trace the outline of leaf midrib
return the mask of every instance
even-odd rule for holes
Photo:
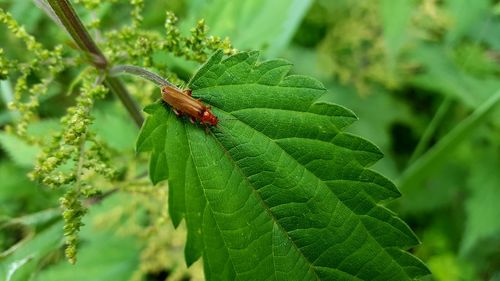
[[[238,172],[242,177],[252,188],[252,192],[259,200],[264,210],[266,211],[273,222],[285,235],[292,243],[293,246],[300,255],[307,263],[309,266],[309,270],[313,273],[317,280],[321,280],[314,269],[314,264],[311,263],[303,254],[295,243],[295,241],[289,236],[287,231],[279,224],[277,219],[271,211],[271,209],[264,201],[258,193],[256,188],[254,184],[249,181],[247,176],[244,174],[239,165],[233,165]],[[226,156],[232,163],[236,163],[232,156],[229,152],[216,136],[211,131],[211,134],[216,142],[223,151]],[[207,205],[210,205],[209,201],[206,198],[205,189],[203,189],[204,194]],[[191,143],[189,142],[190,149],[190,153],[193,160],[195,159],[192,154]],[[218,231],[222,234],[218,225],[217,224]],[[197,172],[199,176],[196,164],[195,169]],[[225,239],[223,243],[227,246]],[[273,255],[273,265],[275,259]],[[203,185],[203,184],[200,180],[200,184]],[[224,239],[223,235],[220,236]],[[234,265],[232,262],[233,267],[234,269]]]
[[[208,207],[213,215],[214,214],[213,209],[209,207],[211,204],[209,200],[207,200],[207,196],[205,192],[205,188],[203,188],[204,185],[200,178],[198,170],[198,167],[195,162],[195,157],[193,157],[193,151],[191,147],[191,138],[188,137],[190,134],[187,127],[186,126],[186,122],[183,122],[184,124],[183,128],[186,133],[186,139],[188,143],[189,149],[189,155],[193,162],[197,178],[199,183],[200,183],[203,193],[204,197],[205,197],[206,207]],[[229,249],[228,244],[227,244],[222,231],[218,224],[217,220],[214,217],[213,219],[218,231],[221,235],[225,248],[228,253],[229,260],[234,271],[238,278],[239,278],[238,273],[234,264],[232,257],[227,249]]]

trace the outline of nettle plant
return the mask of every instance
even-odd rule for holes
[[[102,34],[97,45],[67,0],[35,1],[76,42],[79,52],[60,45],[47,50],[30,35],[6,11],[0,10],[0,20],[16,38],[24,42],[32,60],[23,62],[7,59],[0,48],[0,73],[2,79],[16,79],[14,97],[9,107],[20,114],[17,124],[8,130],[26,141],[43,147],[30,177],[45,186],[65,191],[60,200],[66,239],[66,255],[70,262],[76,262],[79,230],[82,226],[82,218],[91,206],[88,202],[94,198],[101,200],[113,193],[100,187],[94,178],[99,177],[119,186],[127,184],[119,172],[118,158],[92,129],[91,113],[95,104],[110,92],[117,97],[132,119],[141,129],[137,139],[136,152],[150,152],[148,173],[153,184],[168,180],[168,209],[171,220],[176,228],[184,220],[187,227],[187,241],[185,245],[185,261],[189,266],[202,257],[206,280],[411,280],[429,273],[425,265],[406,250],[419,242],[407,224],[380,203],[401,196],[392,181],[368,168],[383,156],[378,148],[369,141],[342,131],[357,119],[351,110],[322,100],[326,92],[322,84],[311,77],[289,74],[292,65],[284,60],[259,61],[259,51],[237,52],[228,40],[208,35],[204,21],[199,21],[189,35],[182,35],[176,25],[177,17],[167,11],[164,33],[141,29],[142,1],[132,1],[132,24]],[[49,139],[32,137],[27,130],[31,121],[36,119],[40,98],[48,89],[52,81],[66,69],[84,68],[70,88],[79,87],[79,95],[61,120],[62,128]],[[201,65],[186,85],[167,67],[157,64],[150,58],[160,51]],[[151,80],[135,98],[129,94],[119,75],[126,73]],[[145,122],[137,101],[147,105]],[[97,4],[92,1],[82,1],[90,10]],[[100,22],[96,19],[91,28],[98,29]],[[146,83],[137,78],[132,83]]]

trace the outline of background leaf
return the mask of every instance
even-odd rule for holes
[[[94,111],[93,115],[95,119],[93,126],[97,134],[109,144],[109,146],[118,151],[126,151],[133,150],[134,144],[134,139],[138,131],[134,124],[124,117],[126,116],[122,109],[122,108],[117,107],[117,104],[103,103]]]
[[[39,152],[39,148],[33,145],[29,144],[25,141],[14,135],[2,132],[0,134],[0,145],[4,151],[8,154],[12,161],[16,163],[20,167],[28,168],[33,167],[36,157]]]
[[[17,165],[4,161],[0,161],[0,184],[0,217],[5,216],[14,217],[30,213],[41,210],[44,208],[57,206],[57,203],[53,201],[60,195],[57,193],[42,189],[27,178],[28,170],[22,169]]]
[[[127,233],[120,233],[119,228],[113,224],[113,218],[105,216],[106,212],[114,211],[116,214],[116,207],[126,199],[122,196],[115,196],[106,201],[103,205],[92,206],[89,216],[86,216],[84,222],[86,226],[81,234],[81,245],[79,248],[78,263],[73,265],[64,260],[54,265],[39,273],[34,280],[52,281],[61,280],[127,280],[131,278],[133,273],[137,270],[140,258],[142,242],[131,235]],[[59,224],[59,227],[60,235],[62,235],[62,228]],[[102,225],[104,219],[107,223]]]
[[[277,0],[271,1],[261,0],[239,1],[209,0],[190,0],[188,8],[188,18],[185,22],[185,27],[191,27],[195,21],[203,17],[210,27],[210,33],[224,37],[229,37],[238,49],[262,49],[266,56],[276,56],[285,48],[293,36],[295,31],[312,2],[312,0]]]
[[[443,95],[455,98],[472,108],[476,108],[485,101],[495,92],[500,88],[500,80],[488,76],[479,78],[469,75],[459,68],[455,62],[450,57],[450,52],[448,52],[441,46],[430,44],[424,44],[415,49],[411,56],[421,63],[424,71],[412,77],[411,84],[419,88],[435,91]]]
[[[470,256],[476,258],[478,263],[485,263],[485,261],[476,257],[493,256],[500,257],[499,245],[500,247],[500,223],[498,219],[500,216],[500,210],[497,206],[497,199],[500,198],[500,175],[497,171],[500,166],[500,157],[492,158],[488,158],[487,155],[493,155],[500,156],[500,146],[490,139],[491,142],[485,143],[487,148],[479,152],[483,161],[478,161],[471,164],[471,174],[467,184],[471,195],[466,203],[467,220],[465,226],[464,236],[461,247],[461,252],[462,256]],[[489,243],[497,246],[485,248],[483,243]]]
[[[28,280],[32,273],[36,271],[47,255],[57,250],[63,243],[62,228],[62,223],[57,222],[42,230],[32,239],[28,239],[18,247],[14,253],[0,260],[0,277],[4,280],[10,280],[15,281]]]
[[[447,35],[447,41],[452,42],[459,40],[463,36],[472,30],[477,26],[479,22],[488,17],[490,3],[486,0],[477,0],[472,2],[465,0],[449,0],[445,2],[451,14],[453,19],[452,27],[451,28]]]
[[[383,27],[384,39],[386,43],[386,49],[388,54],[389,66],[391,71],[394,71],[397,57],[401,49],[408,39],[407,29],[411,18],[411,14],[414,9],[414,3],[411,1],[385,0],[381,0],[380,5],[381,15]]]
[[[189,84],[194,96],[211,105],[220,122],[209,134],[174,115],[168,107],[159,102],[145,109],[150,115],[142,129],[137,144],[138,151],[152,151],[150,173],[153,183],[171,177],[170,190],[178,193],[169,208],[173,217],[185,216],[188,228],[188,241],[186,247],[186,257],[189,264],[202,255],[207,279],[227,280],[237,278],[248,280],[281,279],[329,279],[333,280],[378,279],[410,280],[429,272],[418,259],[403,250],[418,243],[417,238],[404,222],[377,202],[397,197],[400,193],[389,180],[368,168],[382,157],[377,147],[366,140],[341,131],[357,119],[352,112],[337,105],[319,100],[326,92],[321,83],[309,77],[295,75],[287,76],[291,66],[286,60],[273,60],[257,64],[258,52],[245,52],[222,60],[222,52],[217,52],[195,75]]]

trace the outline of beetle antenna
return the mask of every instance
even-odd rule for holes
[[[159,87],[162,87],[167,85],[171,87],[177,87],[157,74],[143,68],[131,65],[116,65],[109,70],[109,76],[116,76],[124,73],[134,75],[150,81],[154,83]]]

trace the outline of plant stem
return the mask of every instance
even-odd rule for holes
[[[116,187],[103,193],[97,196],[92,197],[85,200],[84,205],[88,207],[101,203],[103,200],[119,191],[119,189],[120,188]]]
[[[486,101],[481,105],[469,116],[453,129],[435,145],[408,167],[399,180],[399,186],[403,192],[407,189],[415,186],[420,183],[422,179],[425,179],[430,172],[437,169],[440,164],[451,156],[454,149],[465,139],[473,133],[500,102],[500,91],[497,91]]]
[[[136,103],[129,94],[121,80],[114,77],[107,76],[104,81],[104,83],[112,92],[116,93],[118,97],[129,113],[134,120],[138,127],[141,127],[144,121],[144,118],[141,112]]]
[[[67,32],[67,31],[65,27],[57,16],[52,8],[47,1],[48,0],[33,0],[34,4],[39,8],[45,12],[57,25]]]
[[[408,163],[411,164],[422,155],[425,149],[427,148],[432,137],[448,111],[451,106],[453,99],[447,96],[442,102],[433,118],[425,130],[424,133],[416,147]]]
[[[89,206],[93,205],[98,204],[108,197],[114,194],[119,191],[120,191],[121,188],[119,187],[115,187],[99,195],[89,198],[85,201],[85,205],[89,207]],[[147,171],[136,176],[135,177],[134,179],[140,179],[145,177],[148,175]]]
[[[83,24],[80,20],[72,6],[68,0],[48,0],[49,4],[60,21],[66,29],[80,49],[89,54],[92,60],[93,65],[100,69],[105,69],[107,66],[107,60],[90,36]]]
[[[84,26],[71,5],[68,0],[47,0],[54,13],[78,46],[83,51],[90,57],[92,63],[97,69],[106,70],[109,66],[108,62],[106,58],[90,36],[88,32]],[[140,127],[144,121],[141,111],[126,89],[122,82],[117,78],[107,76],[104,80],[104,84],[118,97],[138,126]]]

